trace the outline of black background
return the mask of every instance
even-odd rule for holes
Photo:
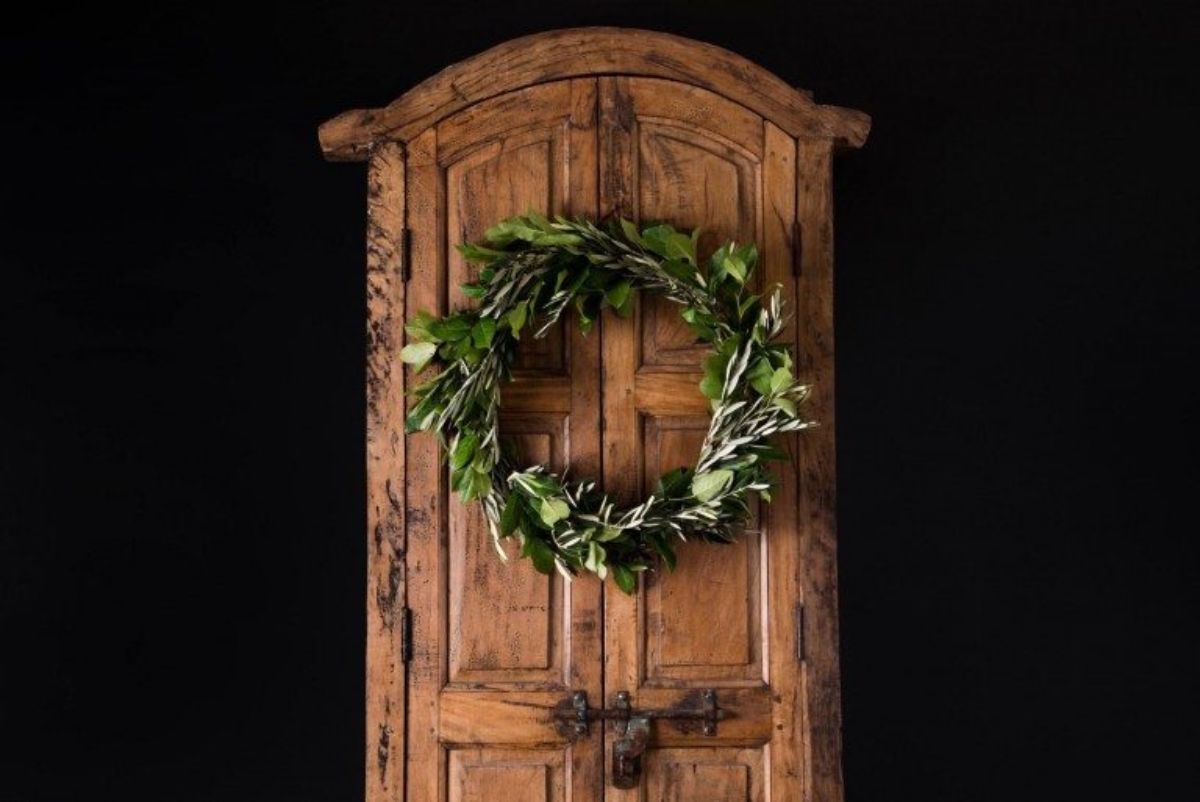
[[[73,11],[44,3],[33,22],[7,21],[3,35],[3,164],[0,472],[0,730],[18,743],[0,752],[0,798],[16,800],[355,800],[361,796],[364,596],[363,295],[364,168],[321,161],[314,127],[346,107],[381,105],[442,67],[516,35],[573,24],[615,24],[668,30],[731,48],[826,101],[869,111],[876,123],[867,147],[836,164],[839,466],[846,777],[849,800],[1196,800],[1200,787],[1196,707],[1196,422],[1197,202],[1188,162],[1198,131],[1195,88],[1185,82],[1198,30],[1185,5],[1032,2],[612,3],[439,3],[415,9],[396,3],[153,7]]]

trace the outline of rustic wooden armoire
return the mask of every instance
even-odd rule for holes
[[[371,802],[659,802],[834,802],[842,799],[836,588],[831,160],[837,149],[863,145],[870,121],[863,113],[819,104],[763,69],[723,49],[662,33],[593,27],[551,32],[510,41],[438,73],[383,108],[347,112],[320,126],[320,145],[331,160],[367,161],[368,418],[367,800]],[[477,240],[494,221],[531,209],[551,214],[665,220],[680,228],[703,227],[702,254],[728,238],[759,243],[759,285],[782,284],[791,310],[799,376],[815,386],[807,412],[822,425],[786,442],[795,459],[774,465],[781,487],[735,546],[686,544],[676,572],[644,574],[633,597],[586,575],[572,582],[536,574],[526,560],[499,561],[476,506],[466,507],[447,489],[447,470],[431,434],[404,435],[406,390],[415,379],[400,361],[405,319],[424,309],[439,314],[470,302],[458,289],[472,271],[452,245]],[[598,479],[626,504],[645,494],[664,469],[693,463],[708,422],[708,404],[697,389],[704,352],[669,301],[645,296],[630,320],[607,315],[587,337],[568,321],[542,340],[522,342],[519,376],[503,390],[503,428],[529,459]]]

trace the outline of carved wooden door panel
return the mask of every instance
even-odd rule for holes
[[[413,629],[408,684],[408,799],[417,802],[553,802],[599,799],[602,777],[599,733],[569,742],[546,715],[575,688],[601,698],[600,587],[596,581],[565,582],[562,577],[537,575],[526,560],[499,561],[478,505],[465,506],[449,491],[446,467],[433,436],[408,436],[406,478],[408,528],[407,591]],[[422,309],[441,314],[470,303],[458,286],[475,278],[453,244],[481,240],[485,230],[500,219],[532,209],[567,215],[596,215],[596,80],[581,79],[543,84],[480,103],[446,119],[407,145],[408,211],[414,274],[409,283],[408,316]],[[599,337],[584,338],[574,326],[561,326],[542,340],[523,343],[517,379],[503,390],[502,434],[515,442],[525,459],[598,476],[600,443],[598,371]]]
[[[611,705],[617,692],[629,691],[634,708],[669,708],[711,689],[731,718],[719,723],[715,737],[663,720],[654,723],[643,788],[609,792],[609,800],[663,800],[772,802],[799,799],[801,754],[794,724],[797,712],[796,591],[797,548],[796,477],[792,465],[778,464],[780,485],[774,504],[764,505],[739,541],[730,547],[692,543],[679,548],[679,568],[673,573],[643,574],[636,596],[605,595],[605,690]],[[600,80],[602,213],[614,211],[642,220],[665,219],[680,227],[702,226],[701,253],[711,252],[721,241],[758,242],[761,253],[757,283],[783,284],[785,297],[794,311],[795,139],[747,109],[703,89],[652,78],[605,77]],[[709,405],[698,389],[700,364],[705,354],[673,304],[661,298],[642,298],[632,319],[604,319],[604,472],[606,489],[628,503],[650,491],[659,476],[672,468],[694,464],[709,422]]]

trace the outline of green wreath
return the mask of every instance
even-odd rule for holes
[[[714,252],[703,270],[696,258],[697,230],[689,236],[663,224],[639,229],[626,219],[603,230],[591,222],[530,214],[505,220],[485,232],[489,246],[459,245],[466,259],[483,263],[478,282],[462,286],[479,307],[437,318],[421,311],[406,328],[410,338],[401,355],[418,373],[433,362],[444,370],[415,388],[406,430],[435,432],[448,455],[452,485],[464,502],[480,501],[498,552],[507,559],[501,540],[515,536],[537,570],[546,574],[556,568],[568,578],[585,569],[604,579],[610,572],[622,592],[633,592],[637,574],[661,562],[675,569],[674,539],[729,543],[751,514],[746,495],[753,492],[770,501],[771,477],[764,462],[786,456],[768,442],[770,436],[811,427],[796,411],[809,389],[794,380],[789,347],[774,341],[785,325],[778,286],[767,297],[747,293],[746,286],[757,261],[756,246],[727,244]],[[705,362],[701,390],[711,401],[713,416],[695,468],[679,468],[663,475],[649,499],[622,511],[590,481],[569,482],[541,466],[517,468],[501,446],[497,418],[502,384],[509,380],[518,342],[524,332],[540,338],[572,306],[585,333],[607,306],[620,316],[630,316],[636,291],[652,291],[680,304],[685,322],[715,350]]]

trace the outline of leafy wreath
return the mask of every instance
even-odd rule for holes
[[[764,462],[787,456],[768,442],[770,436],[814,426],[797,413],[809,390],[793,378],[790,348],[774,341],[785,324],[778,286],[767,296],[748,294],[746,286],[757,261],[756,246],[727,243],[714,252],[703,270],[695,257],[699,229],[689,235],[662,224],[638,229],[631,221],[618,220],[604,230],[591,222],[530,214],[502,221],[484,234],[489,247],[467,244],[458,247],[466,259],[483,263],[477,283],[463,285],[464,294],[479,301],[478,307],[438,318],[422,311],[406,326],[410,341],[400,355],[419,372],[432,362],[445,368],[413,390],[415,400],[405,422],[407,431],[435,431],[449,458],[452,484],[463,502],[480,501],[497,551],[507,560],[501,541],[514,536],[539,572],[557,569],[569,579],[581,569],[612,578],[623,592],[633,592],[637,573],[651,568],[659,557],[671,571],[675,566],[674,538],[730,543],[751,514],[746,495],[754,491],[770,502],[771,477]],[[517,468],[501,445],[498,426],[501,387],[509,379],[522,332],[541,338],[571,305],[585,334],[606,306],[622,317],[630,316],[636,291],[655,292],[681,305],[683,319],[714,352],[706,359],[700,389],[711,401],[712,419],[695,467],[674,469],[662,476],[653,493],[639,505],[621,511],[592,481],[567,481],[541,465]]]

